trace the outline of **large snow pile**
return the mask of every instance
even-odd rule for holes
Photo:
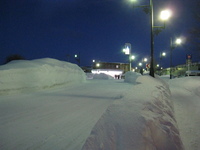
[[[138,150],[155,150],[153,149],[162,150],[184,150],[183,145],[181,141],[177,125],[174,115],[173,105],[171,99],[171,94],[167,84],[163,81],[159,79],[155,79],[148,76],[139,76],[136,80],[136,82],[141,84],[133,85],[132,88],[122,95],[121,94],[121,99],[117,100],[111,105],[109,106],[107,110],[96,124],[92,130],[90,135],[83,146],[82,150],[113,150],[120,149],[129,150],[133,149]],[[130,80],[131,84],[133,82]]]
[[[76,83],[77,82],[82,82],[86,79],[85,74],[77,65],[62,61],[61,61],[54,59],[49,58],[45,58],[43,59],[39,59],[28,61],[30,60],[21,60],[13,61],[5,65],[1,66],[0,67],[0,94],[3,93],[7,93],[15,91],[25,91],[29,90],[47,88],[52,87],[57,85],[72,84]]]

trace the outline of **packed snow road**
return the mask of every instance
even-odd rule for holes
[[[75,150],[79,150],[82,146],[90,133],[92,128],[108,107],[115,99],[120,99],[122,94],[133,85],[125,83],[121,80],[103,80],[99,83],[98,80],[88,80],[87,82],[82,84],[71,87],[67,87],[45,90],[39,92],[19,94],[16,94],[0,96],[0,149],[3,150],[48,150],[59,150],[64,149]]]

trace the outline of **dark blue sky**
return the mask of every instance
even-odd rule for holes
[[[91,65],[93,59],[101,61],[112,62],[128,62],[128,57],[123,54],[122,51],[124,44],[128,42],[132,44],[132,53],[137,56],[135,62],[139,62],[143,57],[149,57],[150,53],[150,30],[149,15],[145,14],[141,8],[132,9],[132,4],[126,2],[129,0],[1,0],[0,3],[1,18],[0,23],[1,32],[0,37],[0,64],[4,63],[6,57],[12,54],[19,54],[28,59],[34,59],[48,57],[63,60],[68,60],[67,55],[71,56],[69,60],[71,62],[75,62],[74,58],[74,54],[80,53],[81,59],[81,65]],[[191,26],[193,21],[191,9],[190,0],[154,0],[155,25],[162,25],[162,22],[158,21],[158,12],[164,8],[170,8],[173,14],[172,18],[167,22],[166,27],[159,35],[155,37],[155,57],[158,58],[161,51],[164,51],[168,53],[167,57],[163,59],[163,66],[169,66],[169,55],[170,37],[174,38],[181,36],[187,39],[187,31]],[[182,46],[174,50],[173,54],[174,58],[173,60],[174,64],[181,64],[185,63],[185,56],[187,53],[191,53]],[[139,0],[138,4],[148,4],[149,0]]]

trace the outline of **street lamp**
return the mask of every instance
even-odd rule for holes
[[[164,52],[160,52],[160,57],[159,55],[160,61],[160,65],[162,65],[161,60],[162,62],[162,58],[166,56],[166,53]]]
[[[144,62],[148,62],[146,61],[149,59],[145,58],[143,60]]]
[[[182,43],[182,41],[179,37],[178,40],[177,38],[175,43],[178,45]]]
[[[134,60],[135,58],[135,56],[133,54],[131,57],[131,60]]]
[[[145,63],[145,68],[147,71],[147,63],[148,59],[146,58],[145,58],[141,61]]]
[[[74,55],[75,60],[77,61],[79,66],[80,66],[80,52],[79,55],[77,54]]]
[[[160,18],[165,21],[166,20],[168,20],[171,16],[171,11],[167,10],[163,10],[162,12],[161,10]]]
[[[97,62],[96,67],[100,67],[100,63],[98,63]]]
[[[182,41],[180,38],[176,39],[176,40],[174,44],[171,37],[170,42],[170,79],[172,79],[172,53],[173,49],[174,49],[179,45],[183,42]]]
[[[166,56],[166,53],[164,52],[162,52],[161,56]]]
[[[140,67],[140,72],[143,76],[143,65],[140,61],[138,64]]]
[[[158,34],[161,30],[158,29],[163,29],[165,28],[165,21],[164,23],[164,27],[162,26],[154,26],[154,16],[153,12],[154,14],[153,7],[153,0],[149,0],[149,5],[145,5],[137,6],[135,7],[141,7],[143,8],[145,12],[150,14],[150,17],[151,31],[150,35],[151,39],[151,51],[150,55],[151,53],[150,68],[150,76],[155,77],[154,72],[154,34]],[[164,21],[168,19],[171,15],[170,11],[164,10],[166,11],[162,11],[161,14],[162,21],[163,19]],[[154,28],[157,28],[157,30],[154,31]]]

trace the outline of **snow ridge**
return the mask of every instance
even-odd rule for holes
[[[175,150],[184,150],[183,145],[181,141],[179,133],[174,115],[173,105],[171,99],[171,94],[167,84],[163,81],[159,79],[155,79],[148,76],[139,76],[135,82],[140,84],[135,85],[128,91],[124,95],[121,99],[117,100],[111,105],[109,106],[107,110],[96,124],[92,130],[90,135],[81,150],[114,150],[118,149],[129,150],[135,149],[136,150],[168,150],[166,149]],[[135,92],[134,96],[132,93]]]

